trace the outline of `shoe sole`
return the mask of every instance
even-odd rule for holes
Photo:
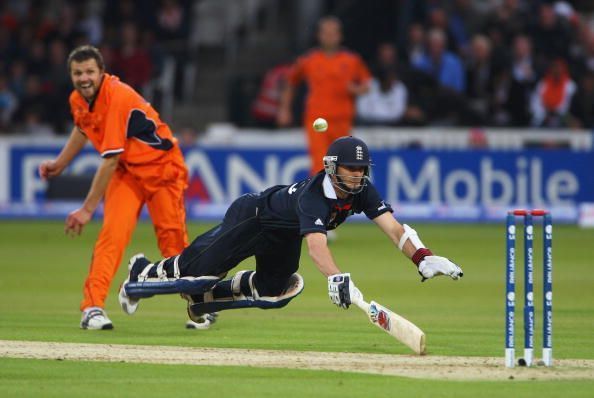
[[[125,290],[125,286],[128,282],[128,279],[126,279],[121,286],[118,296],[118,299],[120,306],[125,313],[129,315],[133,315],[137,311],[139,300],[132,300],[126,295]]]
[[[198,323],[191,320],[188,320],[185,325],[186,329],[199,330],[206,330],[210,328],[211,324],[212,323],[208,320],[203,321],[205,322]]]
[[[137,310],[139,304],[139,300],[133,300],[126,294],[125,289],[126,284],[129,282],[129,274],[128,272],[128,276],[125,280],[120,287],[120,290],[118,294],[118,299],[120,306],[125,313],[129,315],[133,315]],[[130,260],[128,266],[128,270],[131,271],[133,264],[137,259],[141,257],[145,257],[145,254],[140,253],[133,256]]]
[[[104,325],[100,328],[90,328],[87,326],[85,327],[81,326],[81,329],[86,330],[113,330],[114,328],[113,324],[108,324]]]
[[[103,324],[101,328],[90,328],[88,324],[89,323],[81,323],[80,326],[81,329],[86,330],[110,330],[114,329],[114,327],[112,323]]]

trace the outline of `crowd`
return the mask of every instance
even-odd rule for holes
[[[72,89],[66,66],[66,60],[69,52],[78,45],[91,44],[99,47],[105,60],[107,70],[121,78],[140,92],[152,78],[159,75],[164,61],[168,42],[187,39],[190,1],[182,0],[149,0],[140,2],[132,0],[73,1],[63,0],[46,1],[30,0],[15,0],[0,2],[0,133],[16,131],[34,134],[66,133],[71,120],[68,108],[68,96]]]
[[[594,128],[594,26],[588,2],[505,0],[488,1],[454,0],[403,0],[391,6],[396,12],[373,12],[373,19],[366,22],[354,15],[337,15],[343,22],[346,46],[362,55],[373,75],[369,93],[358,97],[356,123],[360,125],[449,125]],[[166,54],[171,52],[168,43],[188,41],[192,0],[103,0],[69,1],[12,0],[0,3],[0,132],[22,132],[34,134],[65,133],[71,120],[66,100],[71,89],[65,63],[68,52],[77,45],[88,43],[99,47],[105,59],[107,69],[141,91],[148,82],[160,74]],[[289,64],[271,68],[270,73],[262,77],[262,89],[254,103],[252,119],[261,125],[274,126],[285,76],[290,69]],[[365,34],[371,24],[391,26],[390,35]],[[348,9],[326,1],[326,11],[333,12]],[[372,7],[366,2],[361,2],[360,7]]]
[[[457,0],[448,9],[437,6],[430,7],[420,14],[424,19],[411,19],[405,46],[398,48],[388,43],[380,46],[376,62],[376,83],[372,92],[358,101],[359,117],[362,123],[377,122],[395,124],[455,124],[493,126],[519,126],[593,128],[594,94],[591,87],[594,76],[594,29],[566,2],[544,2],[530,4],[516,0],[504,0],[495,8],[481,15],[473,9],[473,1]],[[392,103],[392,112],[377,113]],[[386,119],[385,114],[391,114],[393,119]]]
[[[368,93],[357,98],[357,125],[450,125],[594,128],[594,26],[586,13],[580,13],[567,2],[506,0],[485,3],[466,0],[438,1],[403,1],[397,15],[399,26],[393,37],[382,36],[379,42],[370,43],[368,34],[365,43],[352,39],[360,34],[348,29],[353,16],[345,15],[346,46],[365,56],[374,77]],[[377,16],[375,24],[392,23],[395,18],[393,13]],[[275,98],[269,80],[265,80],[268,97],[268,111],[272,114],[271,99]],[[279,87],[284,83],[278,77],[278,68],[275,72]],[[254,116],[265,123],[266,119],[254,112]],[[369,47],[376,48],[375,54],[369,54]],[[261,92],[256,101],[263,101]]]

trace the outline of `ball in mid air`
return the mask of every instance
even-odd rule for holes
[[[313,123],[313,129],[317,132],[325,132],[328,128],[328,123],[325,119],[321,118],[317,118]]]

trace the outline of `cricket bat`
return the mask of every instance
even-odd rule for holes
[[[426,350],[426,338],[424,332],[413,323],[383,306],[373,301],[368,303],[364,299],[362,295],[352,298],[352,302],[367,314],[370,321],[372,323],[414,351],[417,355],[424,355]]]

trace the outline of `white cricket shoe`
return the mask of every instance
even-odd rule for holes
[[[191,319],[187,320],[186,325],[186,329],[195,329],[204,330],[209,329],[211,325],[215,323],[219,313],[215,313],[203,314],[199,316],[195,316]]]
[[[126,284],[131,281],[135,281],[138,279],[138,275],[146,266],[151,264],[150,262],[143,253],[139,253],[130,258],[128,266],[129,273],[126,279],[119,288],[118,300],[123,311],[129,315],[135,314],[139,304],[139,299],[133,299],[125,293],[125,288]]]
[[[113,329],[113,325],[111,320],[107,316],[106,312],[102,308],[98,307],[89,307],[85,309],[84,308],[80,324],[81,329],[94,330],[108,330]]]

